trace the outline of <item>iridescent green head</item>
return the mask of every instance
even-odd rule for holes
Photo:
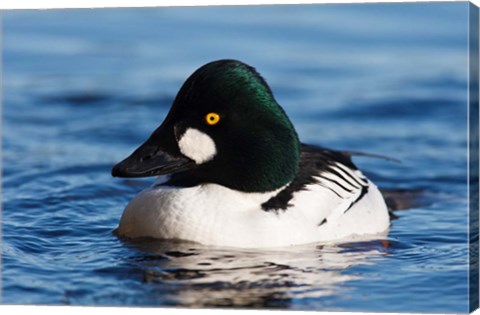
[[[148,176],[181,172],[201,182],[209,182],[246,192],[261,192],[275,190],[291,182],[298,171],[300,156],[300,143],[294,127],[284,111],[276,101],[265,80],[251,67],[239,61],[233,60],[220,60],[206,64],[193,73],[182,86],[165,120],[146,142],[129,157],[114,168],[113,172],[114,176]]]

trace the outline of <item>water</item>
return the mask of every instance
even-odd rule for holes
[[[428,312],[466,312],[468,287],[467,206],[467,3],[335,5],[88,10],[3,12],[3,244],[3,303],[18,304],[126,305],[147,306],[222,306],[357,311]],[[356,162],[403,211],[398,211],[388,237],[374,241],[333,245],[314,244],[270,251],[217,248],[188,243],[145,240],[136,242],[120,240],[112,233],[128,200],[151,183],[152,179],[115,179],[110,176],[111,166],[129,154],[161,123],[179,87],[189,74],[206,62],[223,58],[237,58],[256,67],[269,82],[278,100],[290,115],[303,141],[335,148],[384,154],[402,160],[402,164],[360,157]]]

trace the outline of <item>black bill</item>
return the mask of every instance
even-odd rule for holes
[[[188,170],[194,168],[196,165],[194,161],[183,156],[174,156],[162,150],[157,146],[150,145],[146,143],[140,147],[128,157],[113,167],[112,172],[112,176],[117,177],[146,177],[171,174]]]

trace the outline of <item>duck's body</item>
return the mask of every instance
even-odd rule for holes
[[[187,187],[171,186],[169,178],[162,177],[150,188],[143,191],[130,202],[123,213],[118,230],[119,234],[130,237],[149,237],[165,239],[183,239],[210,245],[244,247],[272,247],[331,241],[366,235],[372,235],[387,231],[389,226],[389,215],[382,196],[375,185],[369,181],[359,172],[337,162],[335,168],[338,174],[351,174],[340,176],[325,170],[317,170],[311,177],[308,183],[288,193],[288,186],[271,192],[257,193],[249,193],[233,190],[217,184],[205,183]],[[290,196],[289,200],[278,200],[285,192]],[[303,151],[304,156],[309,154]]]
[[[301,144],[289,120],[275,101],[267,85],[253,69],[237,61],[220,61],[202,67],[187,80],[164,123],[143,146],[113,170],[114,175],[123,177],[162,175],[152,187],[143,191],[130,202],[123,213],[118,230],[121,236],[188,240],[210,245],[244,247],[274,247],[344,239],[348,237],[378,234],[387,231],[389,226],[389,215],[383,198],[377,187],[362,174],[351,161],[350,154]],[[206,93],[195,91],[197,82],[211,81],[225,90],[225,76],[216,82],[215,73],[226,68],[240,86],[233,92],[207,93],[210,102],[203,102]],[[240,125],[245,114],[258,120],[259,126]],[[248,80],[256,80],[253,91],[255,98],[245,101],[240,97],[251,90],[252,83]],[[202,126],[196,121],[205,116],[205,121]],[[185,89],[196,99],[185,97]],[[191,108],[185,105],[195,103],[200,108]],[[187,121],[181,119],[187,114]]]

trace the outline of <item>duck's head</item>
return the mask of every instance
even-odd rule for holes
[[[183,172],[203,182],[219,184],[229,188],[247,192],[262,192],[275,190],[292,181],[298,171],[300,156],[300,145],[297,134],[290,120],[276,101],[266,82],[252,67],[235,60],[220,60],[206,64],[193,73],[181,87],[165,120],[140,147],[128,157],[113,168],[111,175],[121,177],[141,177],[171,174]]]

